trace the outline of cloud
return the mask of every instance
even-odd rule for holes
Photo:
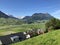
[[[17,16],[17,18],[21,19],[25,17],[26,16]]]
[[[59,19],[60,19],[60,10],[56,10],[55,12],[51,13],[53,16]]]

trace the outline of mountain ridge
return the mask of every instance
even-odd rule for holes
[[[0,11],[0,18],[10,18],[19,19],[15,17],[14,16],[5,14],[4,12]]]
[[[34,22],[35,20],[35,22],[39,20],[39,21],[44,20],[48,20],[55,17],[52,16],[48,13],[35,13],[31,16],[25,16],[23,19],[25,22],[30,23]]]

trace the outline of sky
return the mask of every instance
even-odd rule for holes
[[[35,13],[48,13],[55,17],[60,19],[60,0],[0,0],[0,11],[1,11],[9,15],[12,15],[19,18],[21,17],[22,18],[25,16],[30,16]]]

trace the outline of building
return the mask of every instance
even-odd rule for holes
[[[17,42],[22,41],[26,39],[26,37],[23,32],[19,32],[21,33],[17,33],[4,36],[0,36],[0,45],[6,45]]]

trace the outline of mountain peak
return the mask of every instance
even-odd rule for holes
[[[28,22],[29,20],[29,22],[33,21],[42,20],[48,20],[54,17],[52,16],[48,13],[35,13],[31,16],[25,16],[23,19],[23,20]]]
[[[14,16],[5,14],[4,12],[0,11],[0,18],[10,18],[19,19],[15,17]]]

